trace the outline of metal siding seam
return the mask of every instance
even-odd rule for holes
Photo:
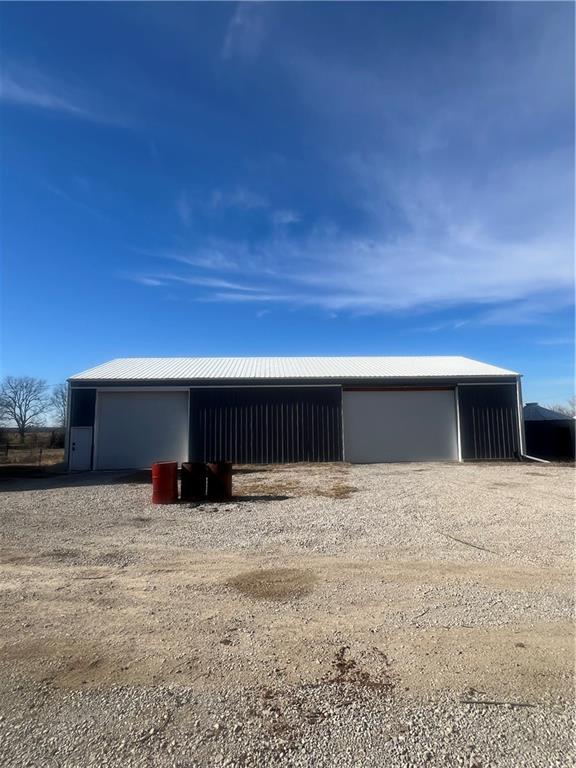
[[[316,446],[315,445],[316,437],[315,416],[315,412],[314,403],[312,402],[310,407],[311,411],[311,461],[314,462],[315,458],[315,450]]]
[[[330,453],[329,442],[329,420],[330,404],[324,399],[321,406],[322,408],[322,435],[323,457],[323,461],[328,461]]]
[[[288,462],[294,462],[293,445],[293,416],[292,405],[289,399],[286,405],[287,429],[287,454]]]
[[[291,398],[290,408],[291,414],[291,418],[292,428],[291,432],[292,448],[292,461],[295,462],[299,460],[299,454],[297,448],[297,420],[296,399]]]
[[[217,411],[213,403],[210,410],[211,416],[211,420],[212,424],[211,431],[212,434],[211,439],[211,449],[210,454],[209,461],[215,461],[215,458],[217,450],[217,441],[218,437],[217,430]]]
[[[473,405],[471,409],[472,415],[472,427],[474,447],[474,458],[478,458],[477,443],[476,436],[475,409]]]
[[[268,401],[266,401],[264,405],[263,424],[263,442],[262,451],[264,459],[264,463],[268,463]]]
[[[302,453],[301,448],[300,409],[299,396],[297,392],[296,399],[294,405],[295,414],[296,434],[296,452],[300,462],[301,460]]]
[[[286,421],[285,404],[282,400],[281,407],[281,425],[282,423],[281,432],[281,459],[282,463],[286,463],[286,446],[287,432]]]
[[[205,461],[207,457],[207,443],[206,420],[206,411],[205,407],[202,407],[199,414],[200,421],[202,432],[202,440],[203,450],[202,457],[197,457],[197,459]]]
[[[340,410],[339,414],[340,428],[340,444],[342,457],[343,461],[346,461],[345,444],[345,430],[346,428],[344,416],[344,393],[342,387],[340,387]],[[339,424],[336,424],[337,429]]]
[[[187,398],[187,406],[188,404],[187,411],[187,456],[188,462],[190,459],[190,455],[191,427],[190,423],[191,415],[191,393],[188,389]]]
[[[331,403],[327,406],[326,423],[326,432],[327,450],[327,454],[330,460],[332,460],[333,451],[332,448],[332,418],[333,404]]]
[[[324,406],[322,402],[319,402],[317,407],[318,417],[318,453],[319,461],[325,461],[324,448]]]
[[[264,457],[264,403],[259,403],[259,412],[258,419],[259,417],[258,440],[258,449],[259,463],[263,463]]]
[[[228,402],[226,405],[226,427],[225,431],[226,437],[226,461],[228,462],[232,461],[232,443],[233,439],[232,422],[232,412],[233,406]]]
[[[92,438],[91,467],[91,469],[98,469],[98,460],[99,462],[98,450],[100,415],[100,408],[99,389],[96,389],[95,396],[94,422]]]
[[[318,450],[317,457],[318,455],[318,461],[324,461],[323,450],[323,406],[320,401],[317,405],[317,428]]]
[[[454,389],[455,406],[456,414],[456,428],[457,450],[458,461],[462,463],[462,449],[461,426],[460,416],[459,397],[459,389],[457,384]]]
[[[314,461],[318,461],[320,439],[318,423],[318,403],[314,403],[314,454],[313,452]]]
[[[328,460],[327,430],[327,426],[328,422],[327,417],[327,407],[326,403],[322,403],[321,407],[322,411],[322,442],[323,462]]]
[[[516,393],[517,413],[518,427],[519,449],[519,454],[525,454],[526,452],[525,430],[522,405],[522,401],[521,380],[519,375],[516,380]]]
[[[278,456],[278,460],[283,463],[284,452],[283,447],[283,442],[284,438],[283,431],[283,404],[281,400],[278,404],[279,420],[279,425],[278,448],[279,451]]]

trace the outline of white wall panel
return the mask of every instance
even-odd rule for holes
[[[343,391],[344,441],[345,460],[356,463],[412,461],[458,460],[457,426],[455,396],[452,390],[406,391]]]
[[[188,407],[189,391],[155,391],[151,392],[117,391],[111,392],[99,391],[96,412],[95,469],[108,469],[147,468],[157,461],[188,461],[188,438],[189,426]]]

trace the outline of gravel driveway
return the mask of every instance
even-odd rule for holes
[[[234,479],[235,499],[230,503],[151,506],[148,479],[141,474],[100,473],[1,482],[2,550],[0,689],[0,765],[79,768],[102,766],[315,766],[464,766],[468,768],[575,765],[571,733],[573,651],[572,610],[574,476],[569,467],[531,464],[394,464],[361,466],[325,465],[238,468]]]

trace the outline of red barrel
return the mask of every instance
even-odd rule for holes
[[[157,462],[152,465],[152,504],[165,504],[176,503],[178,500],[178,462]]]

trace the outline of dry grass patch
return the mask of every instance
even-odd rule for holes
[[[337,499],[345,499],[350,498],[351,495],[359,489],[356,487],[342,483],[337,482],[332,487],[325,489],[319,489],[314,495]]]

